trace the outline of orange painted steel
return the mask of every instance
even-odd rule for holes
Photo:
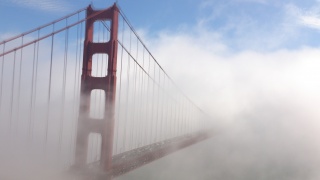
[[[112,7],[102,10],[93,10],[91,6],[86,9],[87,17],[93,17],[86,20],[85,35],[82,72],[81,81],[81,87],[80,108],[76,144],[75,167],[84,168],[87,163],[88,145],[89,133],[97,133],[101,135],[102,142],[101,147],[101,157],[100,162],[104,171],[109,171],[112,166],[112,154],[114,134],[114,123],[116,88],[116,81],[118,37],[118,8],[115,3]],[[106,93],[105,100],[105,107],[103,119],[96,119],[90,118],[90,101],[91,91],[97,89],[102,90]],[[108,42],[98,43],[93,42],[94,28],[94,22],[108,19],[111,23],[110,39]],[[92,77],[92,59],[93,55],[98,53],[103,53],[108,55],[108,62],[107,77]]]

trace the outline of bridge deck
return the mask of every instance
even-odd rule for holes
[[[90,165],[87,169],[79,171],[80,170],[71,171],[71,173],[81,177],[98,179],[105,179],[118,176],[126,173],[142,166],[176,151],[192,145],[198,142],[205,140],[210,137],[211,137],[211,133],[200,132],[192,135],[182,136],[163,141],[142,147],[129,151],[113,156],[113,166],[111,172],[107,173],[103,172],[99,167],[99,162],[96,162]]]

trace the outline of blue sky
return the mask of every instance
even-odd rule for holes
[[[320,91],[318,70],[320,69],[320,63],[318,59],[320,52],[320,0],[303,1],[299,0],[179,0],[172,1],[140,0],[131,1],[125,0],[118,0],[120,6],[156,58],[184,91],[198,105],[214,116],[225,118],[230,117],[249,108],[258,103],[257,98],[263,96],[267,102],[277,97],[281,99],[285,98],[296,100],[287,104],[302,104],[306,107],[313,106],[307,103],[317,103],[313,101]],[[29,30],[87,6],[92,1],[84,0],[73,1],[69,0],[1,0],[0,13],[1,17],[0,39]],[[92,5],[97,8],[105,8],[111,5],[115,1],[93,0]],[[300,101],[309,100],[304,103]],[[208,94],[213,96],[208,98]]]
[[[316,0],[300,1],[302,0],[282,0],[284,1],[273,0],[178,0],[173,1],[169,0],[155,1],[157,0],[137,0],[133,1],[123,0],[119,0],[118,2],[123,10],[127,15],[134,26],[139,29],[144,29],[151,36],[155,36],[160,32],[165,31],[175,33],[182,32],[187,32],[196,37],[199,28],[216,34],[222,42],[231,49],[236,51],[240,50],[251,49],[260,51],[282,49],[280,48],[290,49],[299,48],[305,46],[318,47],[320,43],[318,40],[320,27],[320,1]],[[12,32],[16,33],[26,31],[86,6],[91,3],[98,8],[104,8],[112,4],[115,1],[105,0],[80,0],[76,1],[66,0],[1,0],[0,12],[1,18],[0,22],[2,25],[0,33],[5,33]]]

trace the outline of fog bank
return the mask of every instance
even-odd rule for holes
[[[254,180],[258,179],[265,180],[273,179],[282,180],[289,180],[301,179],[312,180],[319,179],[320,155],[320,144],[318,140],[320,125],[319,121],[320,114],[318,109],[320,105],[319,84],[320,52],[319,48],[303,47],[294,50],[282,49],[265,52],[260,52],[248,50],[233,52],[221,43],[216,35],[206,32],[192,36],[188,33],[171,34],[166,31],[153,41],[157,59],[164,60],[164,67],[174,78],[186,93],[202,108],[212,116],[212,120],[216,133],[213,138],[171,155],[117,179],[177,179]]]

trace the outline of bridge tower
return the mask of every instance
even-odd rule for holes
[[[80,107],[76,143],[75,166],[80,168],[85,167],[87,161],[89,134],[92,133],[97,133],[101,135],[101,152],[100,163],[104,171],[109,171],[112,165],[112,156],[114,133],[114,123],[116,88],[116,75],[117,61],[118,39],[118,17],[119,11],[117,5],[115,4],[109,8],[102,10],[93,10],[91,6],[88,6],[86,13],[86,20],[85,35],[82,70],[81,81],[81,88]],[[90,117],[90,107],[91,91],[93,90],[101,90],[105,92],[105,105],[104,114],[102,119],[95,119]],[[101,20],[109,20],[111,25],[110,32],[110,40],[107,42],[99,43],[93,42],[94,28],[94,22]],[[92,77],[92,59],[93,55],[98,53],[107,54],[108,58],[107,77]]]

